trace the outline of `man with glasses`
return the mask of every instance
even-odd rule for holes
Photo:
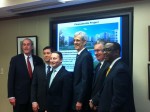
[[[101,89],[102,89],[104,80],[105,80],[105,75],[107,70],[109,66],[109,63],[104,60],[104,51],[103,51],[105,43],[104,41],[97,41],[94,46],[95,55],[97,59],[99,62],[100,63],[96,66],[94,76],[92,85],[92,89],[91,100],[89,102],[90,108],[91,108],[93,112],[97,112],[97,110],[94,106],[92,102],[95,101],[96,96]]]
[[[121,52],[121,48],[119,44],[115,42],[110,42],[105,45],[104,52],[105,56],[105,60],[109,62],[110,64],[109,68],[106,74],[106,78],[104,83],[103,88],[100,93],[99,101],[98,112],[135,112],[134,102],[133,97],[133,92],[132,77],[130,73],[127,65],[121,61],[120,52]]]

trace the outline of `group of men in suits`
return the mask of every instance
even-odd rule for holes
[[[72,95],[72,76],[70,72],[68,72],[62,64],[63,57],[61,52],[55,51],[52,52],[52,48],[48,46],[43,49],[43,57],[45,64],[36,67],[33,74],[33,79],[31,87],[31,97],[32,107],[34,112],[46,112],[44,111],[51,112],[69,112]],[[49,67],[51,67],[50,72],[49,69],[48,71]]]
[[[121,49],[120,45],[116,42],[109,42],[105,44],[103,52],[104,52],[105,58],[105,62],[106,60],[109,64],[109,66],[106,72],[105,73],[105,80],[103,83],[102,87],[96,95],[91,101],[90,99],[90,106],[94,111],[103,112],[135,112],[134,101],[133,96],[133,92],[132,77],[129,71],[128,67],[121,59],[120,55]]]
[[[11,59],[8,80],[8,95],[10,103],[13,105],[15,112],[71,112],[135,112],[133,96],[132,76],[129,72],[128,67],[121,61],[120,56],[121,49],[119,44],[115,42],[106,43],[102,41],[97,41],[94,46],[95,55],[99,63],[94,70],[93,63],[93,59],[91,53],[86,49],[87,36],[85,32],[81,31],[75,33],[74,38],[74,46],[77,51],[77,56],[76,60],[73,74],[67,71],[62,64],[63,58],[62,53],[57,51],[53,51],[51,47],[45,47],[43,50],[43,56],[44,64],[38,56],[31,55],[32,46],[32,42],[29,38],[24,40],[22,46],[24,53],[14,57]],[[32,70],[34,70],[32,79],[29,74],[28,69],[26,58],[28,56],[32,57],[31,60]],[[36,56],[36,62],[34,62],[35,58]],[[32,103],[30,103],[30,97]]]

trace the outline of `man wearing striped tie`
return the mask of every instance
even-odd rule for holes
[[[97,104],[93,105],[92,102],[96,102],[95,101],[97,97],[97,95],[101,89],[102,89],[105,78],[106,72],[109,66],[109,63],[106,61],[105,61],[104,57],[105,59],[104,54],[104,49],[105,41],[96,41],[95,46],[94,44],[94,49],[96,58],[99,62],[99,64],[95,67],[93,80],[92,85],[92,90],[91,99],[89,100],[89,104],[92,111],[93,112],[97,112],[97,109],[93,106],[97,106]]]
[[[121,61],[120,52],[121,52],[121,48],[119,44],[115,42],[110,42],[106,44],[104,48],[105,60],[109,62],[110,64],[108,72],[107,71],[105,82],[102,90],[100,94],[99,101],[98,112],[135,112],[134,102],[133,95],[132,77],[130,73],[127,65]]]
[[[33,73],[33,79],[31,89],[31,96],[32,108],[34,112],[45,112],[46,106],[46,99],[47,89],[47,85],[49,78],[48,78],[52,71],[51,63],[50,62],[51,54],[53,50],[50,46],[46,46],[43,50],[43,59],[45,63],[42,64],[42,65],[35,67],[35,69]]]

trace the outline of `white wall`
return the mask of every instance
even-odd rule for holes
[[[39,49],[38,51],[40,56],[42,57],[42,48],[47,45],[49,44],[49,21],[50,17],[55,16],[67,15],[72,14],[78,14],[79,12],[86,13],[99,11],[106,10],[123,8],[130,7],[134,7],[133,36],[133,74],[134,94],[135,104],[137,112],[149,112],[150,110],[150,101],[148,98],[148,79],[147,64],[149,63],[148,58],[148,25],[150,25],[150,1],[143,1],[145,2],[127,3],[117,5],[105,6],[73,11],[69,11],[64,13],[62,12],[58,14],[39,16],[34,17],[17,19],[4,21],[0,21],[0,67],[4,67],[4,74],[0,75],[0,112],[12,112],[12,109],[8,101],[7,96],[7,77],[10,58],[14,55],[16,55],[17,50],[16,47],[16,37],[18,36],[33,35],[37,35],[38,37],[38,45]]]

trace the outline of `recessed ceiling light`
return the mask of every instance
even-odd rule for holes
[[[60,2],[65,3],[65,2],[74,1],[72,0],[57,0]]]

